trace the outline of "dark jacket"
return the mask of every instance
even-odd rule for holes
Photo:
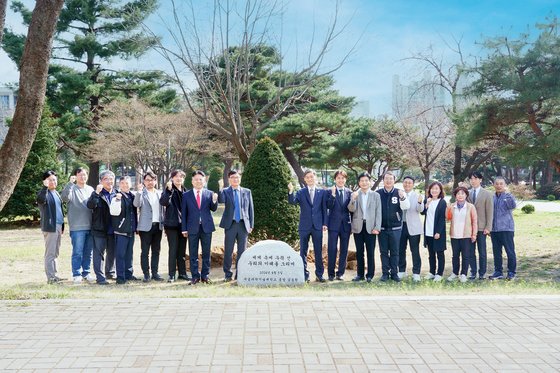
[[[112,228],[110,210],[110,201],[103,195],[103,191],[99,195],[94,191],[91,195],[87,203],[87,207],[93,210],[92,219],[92,234],[96,236],[105,236],[113,233]],[[114,189],[110,194],[112,199],[114,198],[116,193],[115,194]]]
[[[396,230],[402,228],[402,224],[403,208],[406,209],[409,207],[409,202],[407,199],[401,200],[399,196],[399,189],[394,188],[389,192],[386,191],[384,187],[376,191],[380,195],[382,210],[382,221],[381,226],[382,230]]]
[[[244,224],[247,231],[251,231],[254,226],[254,210],[252,194],[250,189],[240,187],[239,197],[240,207],[240,217]],[[234,214],[235,208],[233,187],[228,187],[228,188],[220,190],[219,195],[218,202],[226,205],[219,226],[225,229],[230,229],[234,220]]]
[[[36,200],[38,204],[40,211],[40,216],[41,230],[45,232],[56,232],[56,207],[54,198],[58,198],[62,207],[62,201],[57,191],[56,190],[49,194],[47,187],[43,187],[37,194]],[[62,231],[64,231],[64,223],[62,226]]]
[[[164,219],[164,227],[167,229],[181,229],[182,217],[181,209],[182,203],[183,193],[187,190],[183,186],[181,190],[177,189],[174,184],[171,191],[165,188],[160,198],[160,205],[165,206]]]
[[[446,214],[447,204],[445,199],[441,199],[436,209],[434,219],[434,229],[433,234],[440,233],[440,238],[436,240],[434,238],[434,251],[438,252],[446,250]],[[426,219],[424,222],[424,246],[427,247],[426,238]],[[427,210],[426,206],[421,214],[426,216]],[[424,199],[424,206],[428,200]]]
[[[298,229],[299,232],[308,232],[313,229],[318,230],[322,230],[322,227],[328,225],[327,200],[327,192],[321,188],[316,186],[315,189],[314,200],[312,204],[309,189],[307,186],[294,193],[288,194],[288,202],[291,204],[300,206],[300,219]]]
[[[122,195],[120,202],[115,199],[112,200],[110,210],[115,234],[125,235],[130,237],[134,235],[137,227],[137,208],[133,205],[134,195],[132,192],[125,193],[121,191]]]
[[[213,219],[212,212],[217,210],[218,202],[214,203],[213,200],[213,192],[207,189],[202,189],[201,198],[201,207],[199,210],[193,188],[183,194],[182,207],[182,231],[194,235],[198,234],[201,228],[204,233],[210,233],[216,230]]]
[[[351,221],[352,219],[350,211],[348,209],[348,205],[351,199],[351,190],[347,188],[343,188],[344,201],[341,203],[340,197],[338,197],[338,189],[336,197],[332,195],[332,191],[328,190],[327,206],[328,212],[328,230],[335,232],[351,232]]]

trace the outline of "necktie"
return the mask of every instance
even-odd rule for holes
[[[200,191],[197,191],[197,194],[196,199],[197,205],[200,210],[201,207],[201,200]]]
[[[314,188],[309,190],[311,191],[310,192],[311,204],[313,204],[314,196],[315,193]]]
[[[234,189],[234,218],[236,222],[239,222],[241,219],[240,212],[240,208],[239,193],[237,189]]]
[[[341,190],[339,188],[338,192],[338,196],[340,204],[342,205],[344,201],[343,196],[343,194]]]
[[[476,189],[474,189],[473,192],[472,200],[473,204],[475,203],[476,199]]]

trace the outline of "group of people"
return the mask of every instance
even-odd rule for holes
[[[412,260],[412,281],[421,281],[421,260],[420,249],[421,235],[429,256],[429,271],[424,279],[438,281],[443,279],[445,265],[446,237],[446,221],[450,221],[450,237],[452,253],[452,272],[447,280],[465,282],[469,279],[485,279],[487,266],[486,236],[491,235],[494,258],[494,273],[488,279],[514,279],[516,275],[516,260],[514,240],[514,225],[512,212],[516,206],[515,198],[506,191],[506,180],[499,176],[494,180],[495,195],[481,187],[483,176],[476,171],[470,175],[471,190],[461,185],[453,191],[454,203],[447,204],[443,186],[439,181],[429,184],[425,198],[414,190],[414,179],[409,176],[403,178],[403,190],[395,188],[395,176],[390,172],[384,173],[383,187],[374,192],[371,188],[371,177],[366,171],[358,176],[359,191],[352,192],[346,185],[347,175],[342,169],[334,173],[335,185],[330,189],[318,188],[316,173],[312,170],[307,170],[304,175],[306,186],[296,192],[291,182],[288,186],[288,202],[300,206],[299,234],[300,238],[300,254],[304,263],[305,279],[310,281],[310,274],[307,268],[307,259],[310,237],[314,248],[316,282],[326,282],[322,257],[323,232],[328,231],[328,254],[327,275],[329,281],[344,280],[350,237],[353,233],[357,258],[357,274],[351,281],[372,281],[375,274],[375,246],[378,241],[381,260],[381,281],[393,280],[399,282],[407,276],[407,248],[410,249]],[[504,278],[502,258],[504,248],[507,256],[507,272]]]
[[[183,186],[186,175],[181,169],[173,171],[163,191],[157,189],[157,176],[150,171],[143,175],[143,181],[133,192],[130,177],[126,176],[118,178],[118,191],[115,187],[115,174],[108,170],[100,173],[100,184],[94,189],[87,184],[88,172],[83,168],[77,168],[60,194],[57,191],[57,175],[52,171],[47,171],[43,176],[43,188],[37,193],[37,202],[40,208],[41,226],[45,241],[45,272],[49,284],[62,281],[58,274],[57,264],[64,225],[63,203],[67,203],[68,221],[72,246],[72,270],[74,283],[88,281],[107,286],[109,279],[115,279],[117,284],[124,284],[128,281],[165,281],[158,271],[162,236],[164,231],[169,245],[168,283],[180,279],[188,281],[193,285],[199,282],[209,282],[211,240],[215,227],[212,214],[222,202],[225,206],[220,225],[225,231],[224,281],[231,281],[234,275],[231,269],[234,247],[237,243],[238,259],[246,248],[248,236],[254,225],[253,201],[251,191],[240,186],[241,176],[237,170],[230,171],[228,177],[230,186],[224,189],[221,181],[219,194],[205,189],[206,175],[201,170],[192,173],[192,189],[188,190]],[[133,269],[133,248],[136,234],[140,235],[141,247],[140,261],[143,274],[143,279],[135,277]],[[186,261],[187,242],[189,251],[191,278],[187,274]],[[202,249],[202,262],[199,270],[199,243]],[[93,262],[93,275],[90,269]]]
[[[132,280],[165,281],[159,272],[162,232],[166,235],[169,247],[168,282],[183,279],[193,284],[209,282],[211,240],[215,227],[212,214],[222,202],[225,206],[219,226],[225,230],[223,270],[225,282],[231,281],[238,275],[232,272],[233,252],[237,245],[237,260],[246,249],[248,237],[254,226],[253,200],[251,190],[241,187],[241,174],[234,169],[228,173],[229,187],[224,189],[220,179],[218,194],[206,189],[206,175],[200,170],[192,172],[192,190],[184,188],[186,173],[176,169],[162,191],[157,189],[157,176],[148,171],[135,191],[131,191],[131,180],[129,176],[120,177],[116,191],[114,173],[108,170],[100,173],[100,184],[94,189],[87,185],[88,173],[85,168],[77,168],[59,196],[57,189],[57,175],[49,170],[43,176],[44,187],[37,194],[45,243],[45,272],[49,283],[59,282],[57,262],[64,225],[63,203],[67,203],[68,222],[72,244],[72,268],[74,284],[84,280],[102,285],[108,284],[108,279],[115,279],[118,285]],[[407,276],[407,247],[412,252],[412,281],[420,281],[421,263],[420,247],[421,235],[429,254],[429,270],[425,280],[442,281],[445,266],[446,236],[446,221],[450,221],[450,237],[452,253],[452,272],[448,281],[486,278],[487,262],[486,236],[491,235],[494,257],[494,271],[489,279],[504,279],[502,253],[504,248],[507,256],[507,279],[514,279],[516,275],[513,211],[516,206],[515,198],[506,191],[506,182],[501,176],[494,180],[495,194],[481,188],[483,176],[477,172],[470,175],[471,190],[461,185],[453,191],[454,202],[448,205],[442,184],[437,182],[430,183],[425,197],[414,190],[414,179],[409,176],[403,178],[403,190],[395,188],[395,175],[388,171],[383,178],[383,187],[374,192],[371,187],[371,177],[366,171],[358,176],[359,190],[353,192],[346,186],[347,174],[342,169],[334,173],[335,185],[329,189],[319,188],[315,171],[307,170],[304,175],[305,187],[295,191],[292,183],[288,184],[288,203],[300,206],[299,232],[301,257],[303,261],[305,280],[311,279],[307,264],[310,237],[314,248],[316,282],[326,282],[322,257],[323,232],[328,231],[328,254],[327,275],[329,281],[343,281],[347,263],[349,240],[353,233],[357,257],[357,274],[351,281],[372,281],[375,274],[375,246],[378,241],[381,260],[381,281],[393,280],[399,282]],[[133,249],[136,233],[140,235],[142,279],[135,277],[133,271]],[[187,272],[185,257],[188,243],[191,278]],[[199,266],[199,245],[202,250],[202,262]]]

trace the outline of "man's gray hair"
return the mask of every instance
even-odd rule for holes
[[[316,176],[316,172],[312,169],[307,169],[304,173],[304,177],[308,174],[310,173]]]
[[[104,177],[109,176],[115,179],[115,174],[110,170],[106,170],[102,172],[101,172],[99,176],[99,180],[101,181]]]
[[[507,182],[505,178],[501,176],[497,176],[496,178],[495,176],[494,182],[498,181],[499,180],[505,181],[504,182],[506,185],[507,183]]]

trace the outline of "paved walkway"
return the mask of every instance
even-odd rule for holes
[[[523,372],[560,372],[560,296],[509,297],[481,296],[443,297],[378,297],[334,299],[325,298],[159,299],[124,300],[64,300],[60,301],[0,302],[0,370],[114,371],[225,372],[229,373],[262,371],[279,372],[432,372]]]

